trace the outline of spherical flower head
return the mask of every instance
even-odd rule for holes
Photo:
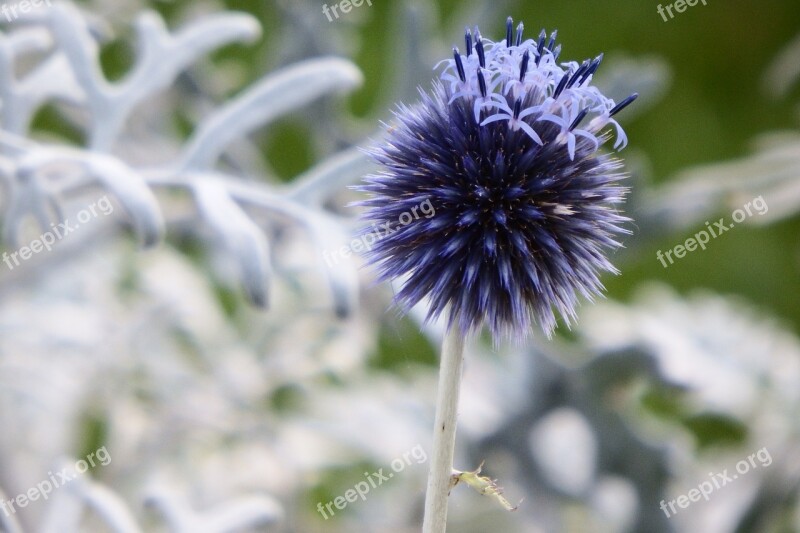
[[[357,188],[368,194],[364,219],[372,224],[364,229],[365,242],[373,242],[366,256],[383,280],[399,278],[403,282],[396,301],[406,309],[428,298],[428,320],[447,312],[449,323],[467,333],[486,324],[494,336],[525,337],[536,322],[549,337],[560,314],[568,326],[575,317],[579,294],[590,300],[603,289],[598,275],[603,271],[617,272],[604,254],[622,245],[615,240],[627,219],[617,211],[628,190],[621,185],[621,162],[603,148],[614,132],[616,150],[628,142],[614,115],[636,98],[635,94],[617,104],[590,84],[603,56],[582,62],[557,62],[561,47],[556,45],[556,32],[523,41],[522,23],[515,30],[509,17],[505,39],[496,43],[481,37],[478,29],[465,35],[465,56],[455,47],[453,58],[439,63],[444,67],[430,94],[421,90],[421,101],[413,106],[399,105],[382,141],[369,152],[382,168]]]

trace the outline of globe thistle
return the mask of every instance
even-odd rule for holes
[[[549,337],[560,314],[567,324],[575,317],[579,294],[590,300],[604,289],[598,277],[601,271],[617,272],[604,253],[621,246],[614,236],[628,232],[621,226],[627,219],[617,211],[628,189],[620,185],[622,163],[601,147],[614,136],[614,150],[627,145],[625,133],[613,117],[636,98],[636,93],[616,104],[591,83],[603,55],[583,62],[558,62],[561,46],[543,30],[537,39],[523,39],[523,24],[515,29],[509,16],[505,39],[496,43],[482,37],[477,27],[465,33],[465,53],[454,47],[452,56],[435,67],[444,67],[430,94],[420,89],[421,101],[413,106],[399,105],[381,143],[369,151],[382,168],[357,188],[366,194],[364,219],[372,223],[364,233],[378,232],[367,256],[382,280],[400,278],[403,282],[396,301],[406,309],[427,298],[431,320],[448,310],[448,320],[465,334],[487,324],[495,338],[502,335],[525,336],[535,322]],[[427,206],[431,216],[419,216],[420,206]]]

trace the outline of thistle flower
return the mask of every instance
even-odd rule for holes
[[[496,43],[482,37],[477,27],[465,33],[465,55],[454,47],[453,57],[438,64],[445,65],[430,94],[420,89],[421,101],[413,106],[399,105],[385,139],[369,152],[383,168],[358,188],[369,195],[363,217],[375,227],[392,228],[381,233],[367,255],[382,280],[403,278],[397,300],[405,309],[429,298],[428,319],[436,318],[448,308],[448,320],[465,334],[486,323],[493,335],[525,336],[534,322],[549,336],[559,314],[569,325],[581,294],[590,300],[603,289],[598,274],[603,271],[617,272],[604,253],[620,246],[614,236],[628,232],[621,226],[627,219],[616,211],[628,190],[619,184],[621,162],[600,148],[615,134],[615,150],[628,144],[625,133],[613,117],[636,98],[636,93],[616,104],[590,83],[602,59],[560,63],[555,31],[548,37],[544,29],[537,39],[523,40],[523,24],[515,29],[509,16],[505,39]],[[435,215],[428,217],[410,216],[428,201]]]

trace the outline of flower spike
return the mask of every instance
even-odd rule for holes
[[[405,310],[427,301],[429,320],[446,314],[448,326],[466,334],[486,325],[494,336],[525,337],[535,323],[549,336],[560,317],[568,323],[574,319],[580,297],[592,297],[602,291],[599,273],[614,270],[605,253],[621,246],[614,238],[627,232],[620,208],[626,193],[617,161],[603,146],[610,140],[609,128],[616,131],[615,149],[623,149],[628,139],[614,116],[637,99],[635,93],[616,104],[590,84],[603,59],[602,54],[581,64],[556,62],[562,47],[556,44],[557,32],[541,32],[536,40],[522,41],[522,23],[514,36],[512,19],[507,19],[505,39],[495,43],[482,37],[478,29],[465,31],[466,57],[456,47],[431,92],[424,92],[417,106],[397,108],[395,123],[371,153],[383,170],[366,178],[360,189],[367,194],[364,217],[370,224],[364,232],[407,218],[405,214],[424,205],[432,217],[419,217],[378,239],[366,255],[382,280],[403,279],[396,300]]]

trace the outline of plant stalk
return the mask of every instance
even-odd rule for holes
[[[432,461],[430,467],[426,495],[423,528],[423,533],[445,533],[448,503],[453,467],[458,405],[463,366],[464,336],[456,325],[457,321],[454,321],[447,331],[443,342],[441,355],[434,432]]]

